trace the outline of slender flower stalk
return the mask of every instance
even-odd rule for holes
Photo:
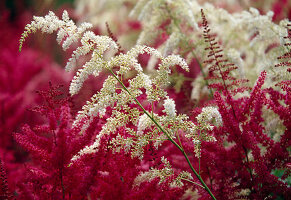
[[[187,137],[199,142],[199,145],[195,145],[195,150],[196,156],[200,157],[200,140],[211,141],[216,141],[212,136],[207,136],[206,132],[202,131],[207,125],[207,121],[201,120],[201,124],[196,131],[196,127],[192,122],[188,121],[186,116],[181,115],[177,116],[174,101],[168,98],[163,88],[168,82],[168,77],[171,72],[170,66],[177,65],[181,66],[184,70],[188,71],[189,67],[183,59],[175,55],[171,55],[164,57],[155,49],[145,46],[137,46],[133,48],[125,54],[120,49],[120,45],[116,44],[117,39],[113,37],[112,31],[109,31],[110,37],[102,36],[96,36],[92,31],[86,31],[86,29],[91,27],[91,24],[84,23],[79,28],[70,20],[67,12],[65,10],[61,20],[51,12],[45,18],[39,17],[34,17],[34,21],[30,24],[26,26],[26,30],[23,34],[20,40],[20,49],[28,34],[40,29],[44,32],[52,33],[54,31],[58,31],[58,42],[60,43],[64,40],[62,45],[64,50],[67,50],[71,44],[81,38],[81,42],[82,46],[77,48],[74,52],[66,67],[67,70],[71,70],[79,56],[87,54],[91,51],[93,51],[91,60],[84,65],[77,73],[73,79],[70,88],[70,93],[73,95],[79,92],[84,82],[90,74],[97,76],[104,69],[108,70],[112,76],[110,76],[104,81],[103,88],[96,95],[92,97],[92,103],[88,102],[88,105],[83,106],[83,111],[79,112],[74,123],[75,127],[86,116],[90,118],[83,127],[84,132],[97,113],[101,116],[105,115],[107,106],[113,106],[113,113],[112,120],[108,120],[100,132],[97,136],[93,145],[87,146],[70,160],[75,163],[83,155],[90,153],[98,152],[103,137],[111,132],[113,132],[119,127],[126,125],[133,116],[119,111],[123,109],[127,112],[131,112],[127,108],[132,99],[142,109],[143,115],[137,111],[139,116],[138,132],[143,132],[148,126],[147,119],[142,116],[147,116],[150,120],[159,130],[157,133],[152,133],[152,138],[154,135],[157,143],[164,136],[156,135],[159,131],[163,133],[169,141],[175,145],[182,153],[192,171],[212,198],[216,199],[205,183],[199,173],[195,170],[182,146],[176,143],[173,138],[175,134],[170,133],[164,126],[169,126],[172,122],[177,127],[170,132],[177,132],[180,128],[187,132]],[[153,79],[143,73],[143,69],[135,57],[145,52],[162,60],[157,71],[157,76]],[[139,88],[145,88],[148,102],[152,103],[161,99],[166,99],[164,105],[166,118],[149,112],[145,109],[137,98],[142,94]],[[117,146],[118,142],[123,142],[137,140],[135,150],[132,154],[133,157],[138,155],[142,160],[143,156],[143,148],[151,138],[138,137],[134,132],[135,137],[126,139],[119,135],[112,143]],[[122,80],[123,75],[133,69],[138,73],[135,77],[129,80],[129,87],[125,86]],[[118,51],[117,55],[113,57],[108,61],[104,59],[104,53],[111,48]],[[177,178],[176,183],[182,184],[179,179],[192,176],[187,172],[182,172]],[[126,93],[116,93],[118,82]],[[195,132],[201,128],[201,137]],[[116,66],[120,69],[115,72],[113,70]],[[124,119],[122,123],[119,119],[122,115]],[[55,23],[53,27],[49,29],[51,23]],[[158,122],[163,120],[163,126]],[[132,143],[127,144],[131,147]],[[64,187],[62,190],[64,195]]]
[[[167,136],[168,140],[172,143],[180,150],[187,161],[188,164],[192,171],[199,180],[203,186],[203,187],[209,194],[214,200],[216,199],[215,197],[208,187],[205,183],[200,175],[200,172],[198,174],[197,172],[194,168],[189,159],[189,158],[184,150],[180,145],[176,143],[162,126],[153,118],[151,114],[148,113],[138,100],[134,97],[133,98],[134,100],[137,104],[143,111],[152,121],[160,130],[162,132]],[[130,92],[123,83],[110,68],[109,71],[121,85],[124,90],[131,96],[133,95]],[[198,170],[200,171],[200,169]]]

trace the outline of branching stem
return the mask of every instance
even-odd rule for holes
[[[205,189],[204,186],[203,186],[200,184],[192,181],[188,179],[182,178],[180,179],[187,181],[196,185],[204,189]]]
[[[160,130],[160,131],[164,133],[168,139],[170,141],[181,151],[185,158],[188,164],[192,171],[199,180],[203,186],[204,188],[209,194],[212,198],[212,199],[216,200],[216,199],[201,177],[194,168],[189,159],[189,158],[183,148],[173,140],[167,131],[153,118],[151,114],[150,115],[146,109],[145,111],[145,109],[137,99],[138,98],[133,97],[131,93],[123,83],[111,69],[107,68],[109,71],[120,84],[127,93],[133,98],[136,103],[143,111],[153,122]]]

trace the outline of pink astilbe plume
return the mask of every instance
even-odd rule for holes
[[[65,77],[70,77],[62,75],[63,70],[51,60],[47,57],[41,57],[41,53],[35,49],[25,49],[23,53],[19,55],[17,49],[18,43],[13,39],[18,36],[20,32],[18,27],[7,23],[7,17],[3,15],[0,20],[0,24],[2,28],[0,32],[0,37],[2,38],[0,46],[0,114],[1,118],[0,123],[1,147],[6,147],[11,145],[11,132],[16,131],[20,123],[32,121],[36,120],[36,118],[25,110],[37,102],[38,98],[34,91],[38,89],[45,88],[49,80],[59,82],[57,83],[62,83],[66,82]]]
[[[0,139],[0,156],[5,166],[7,173],[7,178],[11,191],[15,192],[16,188],[16,183],[24,176],[22,162],[27,158],[27,154],[23,152],[17,147],[13,141],[12,133],[20,130],[21,124],[25,123],[34,124],[44,120],[38,115],[27,110],[39,102],[39,96],[35,93],[35,90],[43,89],[47,87],[47,82],[50,80],[56,83],[63,84],[70,81],[68,75],[63,76],[63,69],[51,60],[49,56],[44,56],[38,49],[30,48],[24,49],[23,54],[19,54],[18,50],[18,43],[15,39],[19,36],[26,21],[26,15],[16,15],[14,19],[9,17],[7,10],[1,10],[0,21],[1,28],[0,33],[1,40],[0,45]]]

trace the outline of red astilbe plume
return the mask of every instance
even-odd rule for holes
[[[56,83],[68,83],[70,79],[70,74],[63,75],[63,69],[53,61],[51,57],[43,55],[39,49],[33,48],[26,48],[21,55],[18,51],[18,43],[15,39],[19,36],[22,31],[23,27],[27,22],[29,13],[22,15],[17,15],[14,20],[11,19],[8,12],[4,10],[0,14],[0,27],[1,25],[0,36],[1,40],[0,45],[0,156],[7,172],[7,177],[9,185],[9,189],[14,192],[16,187],[16,183],[21,179],[24,173],[23,172],[22,162],[26,159],[26,155],[17,148],[13,141],[12,133],[20,130],[23,123],[35,124],[43,120],[37,114],[27,110],[32,106],[35,105],[39,102],[39,97],[34,91],[47,88],[47,82],[50,80]]]
[[[133,187],[134,181],[136,177],[141,171],[142,165],[139,159],[131,159],[129,154],[122,151],[121,153],[112,153],[112,151],[108,146],[111,139],[115,135],[104,137],[100,142],[99,151],[93,154],[88,154],[77,160],[71,161],[72,157],[78,153],[84,146],[90,145],[105,122],[106,116],[102,119],[95,117],[86,130],[81,133],[82,123],[81,121],[72,128],[71,125],[72,118],[70,114],[69,98],[59,99],[60,92],[57,87],[50,86],[50,90],[46,92],[39,92],[46,100],[46,104],[33,109],[48,118],[48,123],[40,126],[31,127],[24,124],[22,133],[14,133],[15,140],[28,152],[31,157],[32,162],[26,164],[26,177],[18,183],[19,199],[86,199],[90,198],[95,199],[99,198],[104,199],[133,199],[141,192],[149,190],[145,188],[137,188]],[[162,192],[162,189],[157,189],[152,192],[153,197]],[[157,184],[149,183],[153,188]],[[118,132],[122,132],[121,128]]]
[[[1,158],[0,160],[0,199],[3,200],[10,200],[14,199],[12,194],[11,193],[8,188],[7,178],[4,168]]]
[[[245,79],[238,79],[232,75],[233,70],[239,68],[232,63],[229,63],[227,59],[223,56],[222,50],[215,38],[215,36],[210,34],[210,29],[205,15],[203,9],[201,9],[202,23],[203,29],[203,35],[205,42],[209,45],[205,49],[208,53],[208,60],[204,61],[205,64],[211,65],[208,72],[208,76],[206,79],[210,80],[212,83],[209,84],[209,88],[217,89],[219,91],[225,91],[231,94],[235,94],[239,92],[243,92],[251,88],[243,86],[241,84],[249,81]]]
[[[282,98],[286,102],[289,97],[271,89],[262,89],[266,76],[266,71],[262,72],[250,94],[250,97],[244,97],[237,100],[239,104],[236,108],[236,116],[233,115],[231,107],[218,91],[214,95],[214,97],[223,121],[223,127],[214,127],[213,133],[217,140],[217,143],[204,143],[201,159],[201,165],[202,177],[209,180],[212,189],[215,193],[218,199],[255,199],[276,198],[281,197],[287,199],[291,195],[288,185],[282,180],[273,174],[274,170],[286,168],[290,161],[288,149],[290,145],[290,106],[282,106],[277,102]],[[281,119],[286,129],[279,142],[275,142],[271,136],[271,133],[266,132],[268,123],[262,116],[263,109],[273,110]]]
[[[215,36],[210,34],[210,29],[205,15],[203,9],[201,9],[202,23],[203,29],[203,36],[205,41],[209,46],[204,50],[208,51],[208,60],[203,62],[210,65],[208,72],[208,77],[206,77],[210,82],[208,86],[210,88],[215,89],[223,94],[226,98],[226,100],[231,108],[233,117],[232,115],[233,120],[238,120],[236,115],[237,108],[240,104],[240,100],[236,100],[232,97],[238,93],[242,93],[252,88],[245,86],[245,83],[249,81],[246,79],[238,79],[234,76],[234,72],[238,67],[231,63],[225,58],[224,59],[223,51],[216,40]]]
[[[26,178],[18,183],[19,195],[19,199],[50,199],[81,199],[85,197],[92,183],[88,185],[87,190],[80,190],[81,185],[86,182],[87,172],[93,165],[89,163],[87,167],[76,169],[74,166],[70,167],[71,159],[80,149],[80,146],[86,146],[100,128],[100,120],[93,121],[91,126],[83,135],[79,135],[80,129],[78,126],[71,128],[71,124],[72,118],[70,114],[69,98],[61,99],[57,99],[61,93],[58,90],[59,87],[54,87],[50,85],[50,90],[47,92],[39,92],[46,100],[46,105],[33,109],[39,112],[47,118],[48,118],[48,124],[31,127],[27,124],[23,126],[22,133],[15,133],[14,137],[16,141],[22,148],[28,152],[32,160],[30,163],[26,164]]]

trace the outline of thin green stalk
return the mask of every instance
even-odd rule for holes
[[[200,156],[198,159],[199,169],[198,167],[199,176],[201,174],[200,171]]]
[[[192,165],[189,159],[189,158],[183,148],[178,145],[170,136],[165,129],[161,127],[161,126],[145,109],[138,100],[134,97],[133,98],[134,100],[137,104],[143,111],[154,123],[160,130],[160,131],[164,133],[168,139],[170,141],[181,151],[186,159],[186,160],[192,171],[199,180],[203,186],[204,188],[214,200],[216,200],[216,199],[208,187],[205,183],[202,178],[196,171]],[[133,95],[130,92],[123,83],[116,75],[111,69],[107,68],[109,71],[121,85],[126,92],[131,96]]]
[[[154,105],[152,101],[152,109],[151,113],[152,115],[152,119],[154,116]]]
[[[197,185],[198,186],[204,189],[205,189],[203,186],[198,183],[192,181],[188,179],[182,178],[180,179],[183,180],[184,180]]]
[[[182,143],[181,143],[178,131],[176,133],[178,134],[176,134],[180,145],[183,150],[183,148]]]

